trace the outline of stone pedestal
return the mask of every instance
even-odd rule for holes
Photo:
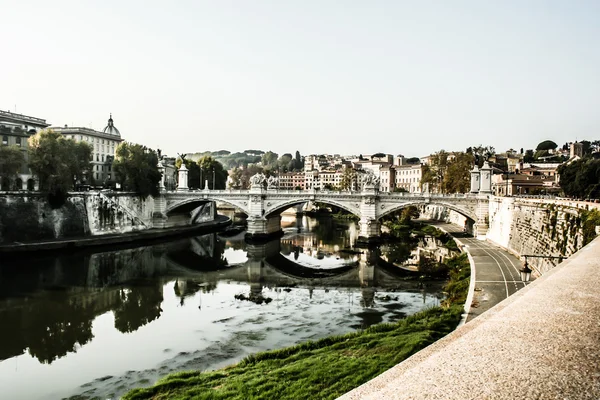
[[[477,221],[473,227],[473,234],[477,239],[481,240],[485,240],[486,236],[489,226],[489,195],[484,194],[480,194],[478,197],[477,210],[476,208]]]
[[[361,193],[362,199],[360,206],[360,210],[361,218],[359,222],[359,237],[357,241],[357,245],[362,245],[379,242],[380,233],[380,224],[378,220],[377,206],[379,193],[378,186],[376,185],[367,185],[365,184]]]
[[[177,191],[187,191],[189,190],[188,183],[188,170],[185,165],[183,162],[178,172],[178,184]]]
[[[480,188],[480,173],[479,169],[477,165],[475,165],[473,169],[470,173],[471,175],[470,188],[470,192],[473,193],[478,193]]]
[[[267,217],[248,217],[247,222],[247,231],[245,236],[246,240],[255,242],[268,241],[274,238],[282,236],[283,232],[280,224],[281,218],[280,214]]]
[[[492,192],[491,185],[491,181],[492,169],[489,165],[486,160],[480,170],[480,181],[479,192],[481,193],[488,194]]]

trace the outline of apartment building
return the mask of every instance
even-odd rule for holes
[[[293,190],[297,189],[304,190],[306,183],[305,176],[305,172],[289,172],[280,174],[279,173],[278,180],[279,178],[278,184],[280,189],[287,190]]]
[[[89,128],[81,127],[69,127],[66,125],[63,127],[51,127],[51,129],[62,134],[67,138],[71,139],[77,142],[85,141],[93,148],[91,166],[92,166],[91,175],[92,180],[96,185],[100,185],[114,178],[112,170],[112,163],[114,160],[117,146],[123,141],[119,130],[114,126],[114,122],[111,114],[108,120],[107,126],[101,131],[97,131]]]
[[[36,190],[38,185],[28,166],[28,140],[30,136],[34,135],[41,130],[46,128],[50,125],[44,119],[0,110],[0,134],[1,140],[0,145],[5,146],[16,146],[23,152],[24,160],[17,177],[13,179],[5,178],[0,183],[0,190]]]

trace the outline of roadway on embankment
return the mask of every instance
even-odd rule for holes
[[[455,225],[437,221],[425,220],[423,222],[437,227],[451,234],[459,244],[465,245],[465,250],[470,254],[475,265],[475,289],[465,322],[468,322],[475,318],[524,287],[525,283],[521,281],[519,270],[522,266],[520,260],[509,252],[486,241],[477,239],[468,234],[463,233],[461,228]]]

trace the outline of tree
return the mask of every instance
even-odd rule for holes
[[[232,189],[242,189],[243,184],[242,181],[243,174],[243,170],[239,168],[234,168],[229,174],[230,183],[229,184],[229,188]]]
[[[284,172],[286,172],[292,169],[293,165],[293,158],[291,154],[290,153],[286,153],[281,156],[277,162],[277,168]]]
[[[22,152],[19,147],[15,146],[10,146],[0,145],[0,178],[12,179],[12,178],[16,177],[24,162],[25,158]]]
[[[79,179],[79,182],[90,173],[90,164],[92,149],[87,143],[83,142],[78,143],[66,138],[61,134],[50,130],[44,130],[29,138],[29,166],[34,174],[38,177],[40,190],[47,192],[50,205],[56,208],[60,207],[66,201],[67,193]]]
[[[535,160],[534,153],[532,149],[529,149],[525,151],[525,152],[523,160],[526,163],[530,163],[534,161]]]
[[[478,145],[480,146],[475,146],[467,148],[466,153],[472,155],[474,159],[474,163],[476,163],[479,167],[483,166],[484,161],[488,159],[495,154],[495,148],[492,146],[488,146]]]
[[[470,154],[459,152],[461,153],[455,153],[455,157],[450,161],[445,171],[442,184],[442,189],[444,193],[465,193],[469,191],[470,185],[470,171],[473,164],[473,156]]]
[[[295,156],[294,170],[298,170],[299,171],[303,169],[304,165],[302,158],[299,151],[296,151]]]
[[[560,176],[560,185],[567,196],[579,198],[600,198],[600,159],[584,158],[568,164],[564,164],[559,167],[558,172]]]
[[[429,184],[430,188],[430,191],[438,192],[442,190],[442,183],[446,170],[448,163],[449,154],[443,150],[442,150],[430,156],[430,165],[424,168],[421,180],[421,187],[424,184]]]
[[[537,151],[544,150],[553,150],[557,148],[558,147],[556,143],[550,140],[546,140],[544,141],[539,143],[537,147],[536,148]]]
[[[340,189],[343,190],[352,190],[355,186],[357,175],[356,170],[350,167],[348,167],[343,170],[342,177],[340,183]]]
[[[116,157],[113,163],[113,169],[115,173],[116,180],[124,189],[134,191],[140,196],[145,198],[149,195],[156,196],[159,194],[158,185],[161,179],[161,174],[157,167],[158,159],[156,152],[141,145],[128,142],[123,142],[116,148]]]
[[[262,155],[261,161],[264,168],[271,168],[274,166],[276,166],[278,158],[278,154],[271,151],[268,151]]]
[[[222,167],[224,166],[211,156],[203,156],[197,163],[200,168],[201,174],[204,180],[208,180],[209,189],[222,190],[226,188],[226,183],[228,175],[227,171]]]

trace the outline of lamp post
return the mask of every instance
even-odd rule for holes
[[[523,267],[520,271],[519,270],[522,281],[525,283],[530,281],[531,275],[532,270],[529,268],[527,258],[530,257],[548,259],[558,259],[560,263],[561,261],[567,257],[563,256],[555,256],[533,255],[523,255],[523,256],[525,260],[523,266]]]
[[[202,190],[203,189],[202,182],[203,182],[202,177],[202,173],[203,169],[201,165],[200,168],[200,181],[199,190]]]
[[[523,268],[518,272],[520,272],[521,280],[524,282],[529,282],[531,277],[531,273],[532,271],[528,266],[527,257],[529,256],[524,256],[525,258],[525,262],[524,260]]]
[[[215,190],[215,170],[213,166],[212,170],[213,174],[213,190]]]

